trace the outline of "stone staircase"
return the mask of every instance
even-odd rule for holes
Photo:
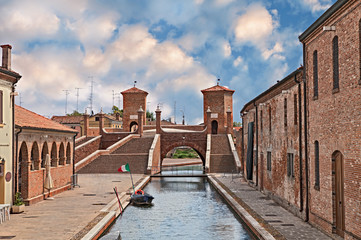
[[[128,163],[130,167],[131,173],[138,173],[142,174],[146,173],[148,162],[149,148],[150,150],[154,137],[155,136],[142,136],[144,137],[131,139],[130,141],[125,144],[121,146],[111,153],[106,155],[102,155],[98,157],[93,161],[91,163],[80,169],[78,173],[117,173],[118,168],[122,165]]]
[[[226,134],[220,134],[216,135],[212,135],[211,138],[211,144],[210,165],[210,172],[215,173],[227,173],[236,172],[236,166],[233,154],[230,147],[228,138]]]

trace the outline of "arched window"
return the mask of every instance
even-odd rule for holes
[[[71,162],[71,150],[70,143],[67,144],[66,153],[66,164],[70,164]]]
[[[319,142],[317,141],[315,141],[315,188],[319,190],[320,186],[320,182],[319,165]]]
[[[333,39],[332,43],[333,49],[333,88],[334,90],[338,90],[339,88],[339,53],[338,40],[338,36],[335,36]]]
[[[41,168],[45,168],[46,154],[47,156],[49,149],[48,151],[48,147],[47,142],[44,142],[42,150],[41,159]]]
[[[57,151],[57,147],[55,142],[53,142],[51,150],[51,167],[56,167],[58,166]]]
[[[58,154],[59,158],[59,165],[65,165],[65,152],[64,145],[65,144],[61,143],[59,149],[59,156]]]
[[[284,127],[287,127],[287,98],[284,98]]]
[[[271,132],[272,131],[272,127],[271,118],[272,117],[271,112],[271,108],[270,106],[268,110],[269,120],[269,132]]]
[[[39,150],[37,142],[34,142],[32,146],[31,155],[31,170],[39,170]]]
[[[317,98],[318,96],[318,57],[317,50],[315,50],[313,54],[313,75],[314,91],[314,98]]]

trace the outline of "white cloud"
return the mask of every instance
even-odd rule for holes
[[[68,28],[76,33],[80,41],[84,44],[97,45],[104,44],[106,40],[108,40],[113,34],[117,27],[115,22],[118,18],[117,14],[108,12],[107,15],[103,15],[95,17],[82,18],[76,21],[72,22],[68,20],[67,25]]]
[[[281,43],[279,42],[277,42],[272,49],[267,49],[263,51],[262,55],[264,58],[266,60],[273,55],[277,53],[281,53],[283,52],[283,48]]]
[[[321,11],[324,11],[328,9],[331,5],[331,0],[303,0],[303,4],[309,8],[313,13]]]
[[[238,17],[234,31],[235,31],[235,35],[236,39],[239,43],[245,43],[249,42],[254,44],[258,46],[263,46],[265,41],[272,33],[276,24],[273,21],[272,16],[265,7],[257,4],[258,5],[252,5],[247,9],[246,13],[239,17]]]
[[[32,4],[32,2],[24,2],[22,5],[14,4],[6,6],[2,6],[0,9],[0,20],[2,23],[0,26],[0,35],[7,35],[8,38],[14,40],[23,39],[36,38],[43,37],[55,34],[58,31],[60,19],[52,12],[41,6],[37,6]]]
[[[224,57],[226,57],[226,58],[231,56],[232,52],[231,46],[230,46],[229,42],[224,42],[223,45]]]

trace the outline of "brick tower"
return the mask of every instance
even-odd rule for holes
[[[129,132],[134,125],[139,125],[138,120],[138,111],[141,106],[144,111],[143,121],[143,125],[145,125],[146,113],[146,98],[148,94],[147,92],[134,87],[131,88],[120,93],[123,95],[123,129],[125,132]]]
[[[219,84],[215,85],[215,86],[202,90],[203,96],[204,108],[203,113],[204,111],[204,123],[206,126],[208,121],[207,117],[207,113],[208,107],[211,111],[210,118],[212,130],[212,134],[218,134],[216,133],[225,134],[227,131],[227,111],[231,111],[231,115],[232,123],[233,125],[233,105],[232,96],[235,91],[219,85]]]

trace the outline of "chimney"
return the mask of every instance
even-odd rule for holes
[[[11,70],[11,49],[12,49],[11,45],[7,45],[9,44],[5,45],[1,45],[2,51],[3,52],[2,55],[2,67],[6,69]]]

